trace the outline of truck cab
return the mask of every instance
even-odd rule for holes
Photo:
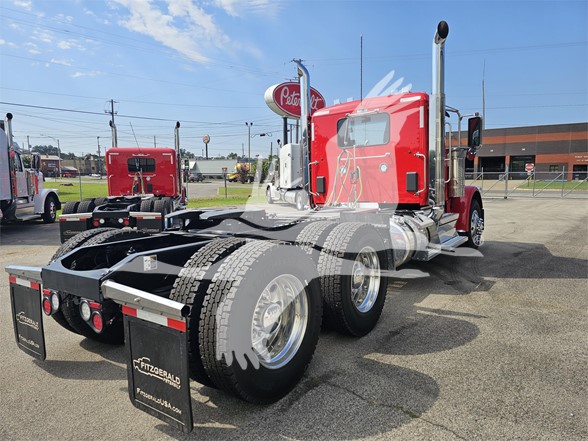
[[[22,152],[18,144],[13,141],[11,126],[12,114],[8,113],[5,120],[0,126],[0,210],[2,214],[0,218],[3,222],[29,220],[41,217],[46,224],[55,222],[57,210],[61,208],[57,189],[45,189],[43,175],[40,169],[40,157],[33,154],[31,168],[26,168],[23,161]]]

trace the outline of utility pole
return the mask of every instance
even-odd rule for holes
[[[154,146],[156,149],[157,145],[156,142],[156,138],[155,134],[153,138],[154,140]]]
[[[242,143],[242,157],[240,158],[244,159],[244,143]]]
[[[248,127],[248,162],[250,165],[251,161],[251,127],[253,126],[253,122],[246,122],[246,126]]]
[[[97,136],[98,152],[98,157],[97,166],[99,174],[100,179],[102,179],[102,175],[101,156],[101,149],[99,141],[100,136]]]
[[[112,131],[112,147],[118,147],[116,128],[114,119],[114,115],[118,112],[115,112],[114,107],[114,103],[118,103],[112,99],[109,101],[110,105],[110,110],[105,110],[105,113],[110,114],[111,118],[110,122],[110,126]]]

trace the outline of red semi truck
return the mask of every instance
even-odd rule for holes
[[[105,158],[108,192],[108,197],[93,198],[68,202],[64,205],[60,219],[60,231],[62,243],[81,232],[96,228],[118,228],[129,227],[149,233],[159,232],[166,227],[166,215],[187,204],[186,192],[179,149],[179,121],[175,129],[176,148],[113,147],[106,151]],[[114,133],[116,128],[112,125]]]
[[[482,122],[476,115],[468,120],[468,147],[446,143],[446,112],[454,113],[459,123],[464,116],[444,104],[444,45],[448,32],[447,22],[440,22],[435,33],[433,55],[436,62],[433,94],[411,93],[371,98],[321,109],[309,117],[310,90],[308,70],[298,61],[302,95],[302,144],[289,146],[294,153],[288,166],[294,170],[313,210],[305,217],[271,216],[263,210],[216,209],[179,211],[169,215],[173,227],[154,235],[130,230],[124,238],[117,230],[98,232],[88,231],[67,241],[44,268],[8,266],[16,342],[22,350],[39,359],[46,358],[41,309],[68,329],[102,342],[126,342],[129,395],[134,405],[186,432],[193,430],[189,380],[227,391],[249,402],[268,403],[280,399],[296,385],[313,357],[322,324],[350,336],[364,336],[376,326],[383,309],[389,279],[408,260],[428,261],[441,253],[456,254],[460,245],[479,247],[484,227],[484,213],[479,190],[463,185],[465,155],[474,155],[481,144]]]

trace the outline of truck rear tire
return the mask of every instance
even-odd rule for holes
[[[247,240],[236,238],[214,240],[197,251],[186,263],[177,278],[170,294],[170,299],[190,306],[190,312],[188,318],[188,349],[190,376],[193,380],[210,387],[216,387],[205,372],[201,358],[199,332],[202,304],[208,288],[221,262],[233,252],[245,244]]]
[[[106,203],[107,202],[107,198],[105,197],[99,197],[95,199],[94,204],[95,202],[95,207],[97,207]]]
[[[139,212],[152,212],[153,206],[153,199],[146,199],[141,201]]]
[[[350,222],[341,224],[334,228],[326,239],[324,247],[319,257],[318,266],[324,302],[324,319],[329,327],[337,330],[342,333],[359,337],[367,334],[375,327],[383,309],[387,288],[387,279],[383,272],[388,269],[388,254],[383,240],[375,228],[367,224]]]
[[[297,245],[307,253],[312,256],[314,262],[317,263],[321,251],[324,245],[326,238],[337,224],[337,223],[330,221],[314,221],[306,225],[298,235],[296,239]]]
[[[95,207],[95,204],[94,199],[83,199],[79,204],[77,209],[77,213],[89,213],[93,211]]]
[[[44,223],[54,223],[56,219],[57,215],[57,208],[58,200],[54,195],[50,194],[46,198],[44,206],[44,211],[42,217]]]
[[[72,237],[60,246],[60,247],[52,257],[50,261],[51,262],[77,248],[81,246],[91,238],[97,235],[113,229],[114,228],[99,228],[82,232]],[[78,333],[67,321],[61,308],[64,302],[64,298],[67,294],[59,293],[60,301],[60,309],[50,316],[60,325],[71,332]]]
[[[113,321],[109,324],[105,323],[101,333],[97,333],[85,322],[81,316],[79,308],[80,304],[80,298],[76,296],[66,295],[62,304],[62,310],[65,318],[69,325],[78,333],[88,338],[102,343],[113,344],[124,344],[124,331],[122,317],[119,311]],[[88,246],[147,236],[150,234],[141,231],[120,229],[107,230],[91,237],[83,245]],[[89,230],[93,232],[97,230]]]
[[[234,252],[222,263],[204,297],[200,323],[200,348],[203,365],[208,376],[218,387],[252,403],[271,403],[277,401],[293,389],[303,375],[314,354],[320,330],[322,306],[318,276],[315,266],[305,253],[296,247],[264,241],[251,241]]]
[[[80,203],[80,201],[68,201],[70,202],[66,202],[62,209],[62,214],[73,214],[77,213],[77,210]]]

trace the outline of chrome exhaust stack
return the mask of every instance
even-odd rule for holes
[[[445,148],[444,144],[445,132],[445,99],[444,84],[445,68],[444,45],[449,32],[448,22],[440,21],[437,27],[433,42],[433,73],[431,101],[429,105],[429,167],[430,185],[435,191],[434,198],[436,206],[443,206],[445,202]]]
[[[177,183],[180,194],[182,194],[182,203],[184,203],[185,196],[184,195],[183,186],[184,184],[182,167],[183,167],[180,150],[180,137],[179,135],[180,123],[181,122],[177,121],[174,128],[174,146],[176,154],[177,162]]]
[[[303,185],[305,189],[309,190],[308,182],[309,182],[308,168],[309,160],[309,148],[310,144],[309,135],[310,109],[310,76],[308,71],[305,66],[301,63],[301,60],[292,60],[297,64],[300,87],[301,102],[300,107],[301,113],[300,117],[302,154],[301,157],[301,170],[303,171],[302,175],[304,176]]]
[[[13,143],[13,134],[11,122],[13,116],[11,113],[7,113],[5,119],[5,131],[9,148],[12,147]]]

